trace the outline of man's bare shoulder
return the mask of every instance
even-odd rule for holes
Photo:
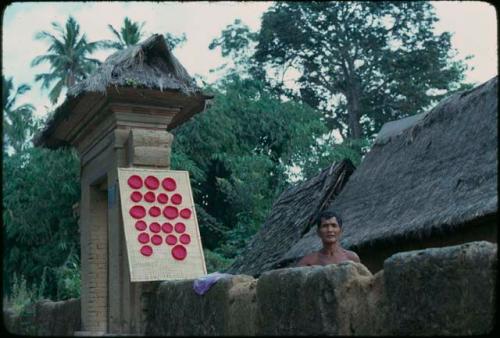
[[[345,252],[348,258],[353,261],[356,262],[360,263],[361,262],[359,256],[353,251],[348,250],[344,249]]]
[[[317,252],[313,252],[304,256],[302,259],[300,259],[296,265],[297,267],[304,266],[319,264],[317,262],[318,258],[317,257]]]

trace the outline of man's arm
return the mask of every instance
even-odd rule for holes
[[[359,256],[354,252],[349,250],[345,250],[347,251],[348,258],[353,261],[359,263],[361,263]]]

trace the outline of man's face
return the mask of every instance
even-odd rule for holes
[[[340,240],[342,230],[339,225],[336,218],[333,217],[329,219],[321,219],[321,223],[317,231],[318,235],[324,244],[331,244],[335,243]]]

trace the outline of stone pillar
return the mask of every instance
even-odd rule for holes
[[[148,167],[169,169],[171,146],[173,139],[173,135],[164,130],[134,128],[115,131],[114,151],[111,159],[114,169],[108,173],[108,223],[117,225],[109,228],[109,278],[109,333],[142,333],[144,314],[143,302],[142,298],[144,292],[148,292],[146,285],[152,285],[152,283],[131,283],[129,267],[124,233],[120,198],[118,187],[118,167]]]
[[[82,289],[81,295],[82,307],[82,331],[76,335],[127,334],[142,334],[144,325],[144,310],[143,294],[148,292],[149,288],[154,287],[154,283],[131,283],[124,231],[118,181],[118,167],[170,168],[170,157],[173,135],[166,131],[168,124],[177,111],[167,108],[155,108],[151,111],[143,110],[132,113],[133,106],[111,105],[107,108],[112,113],[95,128],[80,140],[78,149],[81,160],[81,225]]]

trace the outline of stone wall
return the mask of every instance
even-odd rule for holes
[[[336,265],[280,269],[267,272],[256,279],[250,276],[238,275],[219,280],[208,292],[200,296],[193,291],[193,280],[171,281],[155,284],[145,300],[146,311],[145,336],[190,336],[319,335],[479,335],[491,333],[496,326],[495,313],[497,261],[497,244],[481,241],[454,246],[397,253],[385,261],[384,269],[374,275],[363,265],[351,262]],[[35,305],[32,318],[11,316],[4,308],[4,321],[8,331],[20,334],[69,336],[80,329],[80,300],[72,300],[64,302],[45,301]]]
[[[4,308],[3,314],[4,316],[4,325],[8,332],[22,335],[33,336],[72,336],[74,332],[80,330],[81,326],[81,311],[79,299],[69,299],[71,300],[54,302],[47,300],[41,301],[24,310],[22,314],[16,315]]]
[[[395,254],[385,261],[383,270],[374,275],[362,264],[346,263],[336,265],[280,269],[263,273],[258,280],[249,276],[239,275],[218,282],[203,297],[193,293],[193,280],[162,282],[151,296],[145,335],[178,335],[182,336],[219,335],[466,335],[476,335],[490,333],[495,328],[495,300],[497,257],[497,245],[485,241],[441,248],[426,249]]]
[[[174,281],[161,283],[148,303],[148,312],[146,324],[146,335],[162,336],[239,335],[255,335],[256,304],[256,286],[257,280],[249,276],[237,275],[231,278],[219,280],[206,294],[199,296],[193,291],[193,280]]]

